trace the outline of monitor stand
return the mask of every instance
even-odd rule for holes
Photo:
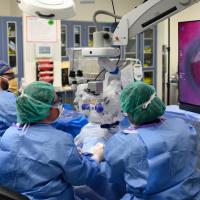
[[[200,115],[200,106],[195,105],[191,104],[187,104],[187,103],[180,102],[179,107],[180,109],[190,111],[190,112],[199,113]]]

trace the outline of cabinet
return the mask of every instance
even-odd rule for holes
[[[67,56],[67,52],[66,49],[67,51],[68,42],[67,37],[68,33],[68,29],[67,25],[63,25],[62,23],[61,28],[61,54],[62,58],[68,57]]]
[[[137,58],[141,60],[143,65],[144,77],[143,81],[146,83],[156,86],[156,43],[157,33],[156,26],[147,30],[142,33],[138,34],[135,38],[130,39],[126,48],[125,54],[126,58]]]
[[[141,34],[141,60],[143,64],[144,68],[144,82],[152,85],[156,86],[156,27],[146,30],[144,33]]]
[[[94,26],[88,26],[88,39],[87,37],[88,41],[88,47],[92,47],[93,45],[93,33],[96,32],[96,27]]]
[[[126,50],[125,54],[126,58],[138,58],[139,56],[138,51],[139,53],[138,41],[139,43],[138,38],[138,36],[135,37],[130,39],[129,39],[127,47],[126,45]]]
[[[37,59],[36,66],[36,80],[39,81],[43,81],[53,84],[54,78],[54,61],[50,59],[39,59],[38,61]]]
[[[81,25],[74,25],[73,28],[73,47],[77,48],[82,46],[82,40],[81,42],[82,38],[81,35],[82,37]]]
[[[62,31],[61,30],[62,54],[62,59],[64,59],[65,60],[67,56],[67,48],[71,48],[78,47],[86,46],[86,40],[84,37],[84,22],[72,21],[63,21],[65,20],[61,21],[61,25]],[[64,51],[65,48],[65,53]]]
[[[19,84],[23,75],[23,52],[22,31],[22,18],[20,17],[0,17],[0,33],[1,31],[0,38],[0,59],[8,63],[12,68],[7,74],[8,78],[10,78],[13,85],[12,86],[12,90],[17,90]],[[13,76],[14,73],[14,78]]]

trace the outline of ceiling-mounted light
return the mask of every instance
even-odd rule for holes
[[[36,16],[49,19],[67,19],[73,17],[75,14],[75,5],[73,0],[17,0],[16,2],[18,3],[19,7],[23,12],[32,16]]]

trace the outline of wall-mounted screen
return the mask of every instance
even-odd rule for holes
[[[184,109],[189,110],[196,112],[200,112],[200,21],[190,21],[188,22],[180,22],[179,25],[179,47],[178,51],[179,61],[179,97],[180,107]]]

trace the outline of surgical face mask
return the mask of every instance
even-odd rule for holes
[[[63,104],[59,103],[57,103],[53,105],[50,107],[58,109],[60,114],[62,114],[63,110]]]
[[[53,123],[57,121],[59,119],[63,112],[64,108],[63,109],[63,104],[59,103],[57,103],[53,105],[52,104],[51,108],[54,108],[59,110],[59,114],[57,118],[58,119],[56,119],[52,122],[50,123]]]

